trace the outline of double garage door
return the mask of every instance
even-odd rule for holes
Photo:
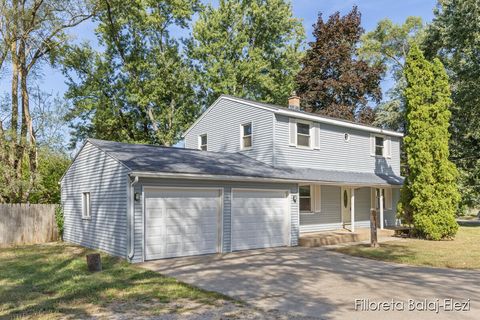
[[[268,247],[283,246],[288,244],[289,226],[288,191],[237,189],[232,189],[231,214],[231,234],[224,234],[223,221],[223,195],[221,189],[150,188],[145,190],[145,260],[215,253],[222,251],[222,244],[224,236],[231,237],[231,251]]]

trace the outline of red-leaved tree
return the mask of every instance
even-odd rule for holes
[[[357,47],[364,30],[360,25],[361,21],[361,15],[356,6],[346,15],[341,17],[339,11],[329,17],[328,21],[324,22],[320,13],[317,22],[314,26],[314,41],[309,43],[310,47],[302,61],[303,68],[296,77],[298,93],[302,100],[302,107],[307,111],[343,119],[365,123],[370,123],[374,121],[372,109],[368,105],[369,101],[379,102],[381,98],[380,81],[383,69],[380,65],[373,66],[357,57]]]

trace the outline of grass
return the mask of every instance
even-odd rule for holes
[[[94,251],[61,243],[24,246],[0,249],[0,318],[25,318],[38,319],[100,317],[108,317],[107,311],[119,312],[135,310],[137,316],[160,314],[167,312],[178,312],[176,301],[190,301],[197,305],[211,305],[228,298],[216,293],[209,292],[187,285],[176,280],[130,264],[123,260],[102,254],[103,272],[89,273],[86,268],[85,255]]]
[[[381,243],[379,248],[372,248],[365,244],[342,247],[333,250],[350,255],[373,259],[414,265],[438,267],[462,269],[480,269],[480,250],[478,250],[480,242],[480,224],[466,226],[461,226],[454,240],[436,241],[430,241],[418,239],[405,239]]]

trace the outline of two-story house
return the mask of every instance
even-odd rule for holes
[[[173,148],[130,144],[88,139],[62,180],[62,201],[65,217],[65,240],[89,247],[97,248],[129,259],[133,262],[162,258],[281,246],[296,246],[301,234],[344,228],[353,231],[357,228],[369,226],[369,216],[372,208],[377,209],[380,228],[395,225],[399,189],[403,181],[400,175],[400,133],[322,116],[301,111],[298,97],[293,96],[285,107],[221,95],[184,134],[186,148]]]

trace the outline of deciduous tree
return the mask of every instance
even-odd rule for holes
[[[296,79],[298,95],[302,98],[302,106],[309,111],[353,121],[363,120],[363,122],[371,122],[372,116],[361,115],[371,113],[371,109],[368,104],[369,100],[379,102],[381,98],[380,80],[383,68],[379,65],[371,65],[364,60],[358,57],[357,50],[360,38],[364,31],[361,25],[361,14],[355,6],[347,15],[341,17],[339,12],[332,15],[325,22],[320,14],[317,22],[314,26],[314,42],[308,43],[310,47],[302,61],[302,68]]]
[[[0,161],[4,175],[2,178],[9,187],[9,194],[2,193],[2,199],[12,202],[18,202],[28,201],[31,193],[35,186],[38,173],[38,161],[37,142],[33,117],[31,113],[31,97],[30,93],[31,85],[36,69],[43,63],[54,60],[56,54],[69,39],[65,31],[90,18],[93,9],[88,0],[1,0],[0,5],[0,68],[5,67],[6,61],[10,62],[11,76],[10,107],[11,112],[9,118],[0,120]]]
[[[388,90],[387,95],[388,98],[380,103],[375,110],[375,120],[374,124],[389,129],[400,131],[405,131],[405,102],[403,94],[406,83],[403,70],[405,65],[405,61],[411,45],[415,44],[419,45],[424,37],[424,26],[421,18],[412,16],[407,18],[403,24],[396,24],[388,19],[381,20],[373,31],[367,33],[362,36],[362,41],[359,51],[359,55],[366,60],[375,65],[384,65],[384,72],[383,79],[392,79],[394,83],[393,87]]]
[[[229,94],[284,105],[294,88],[294,77],[300,68],[300,61],[301,54],[300,47],[304,38],[304,30],[300,20],[293,17],[291,5],[287,0],[220,0],[217,8],[209,5],[201,13],[193,28],[193,40],[190,45],[189,55],[195,62],[198,68],[200,76],[200,88],[204,98],[204,105],[209,105],[221,94]]]
[[[480,6],[478,0],[441,0],[435,11],[435,16],[427,31],[427,37],[424,44],[427,56],[433,56],[438,55],[446,67],[450,76],[450,81],[453,93],[452,121],[451,130],[452,135],[451,142],[452,153],[450,157],[460,170],[460,185],[463,205],[471,207],[480,207],[480,22]]]
[[[104,50],[95,50],[88,44],[70,48],[63,56],[64,72],[67,77],[68,89],[66,96],[72,104],[68,117],[72,124],[73,144],[88,136],[103,139],[171,145],[178,141],[182,132],[189,126],[198,114],[199,108],[195,100],[194,80],[195,76],[192,68],[182,54],[179,40],[170,36],[171,28],[185,28],[200,5],[199,0],[161,1],[150,0],[146,1],[140,0],[130,1],[127,6],[123,0],[101,0],[99,9],[94,19],[98,24],[97,37]]]

